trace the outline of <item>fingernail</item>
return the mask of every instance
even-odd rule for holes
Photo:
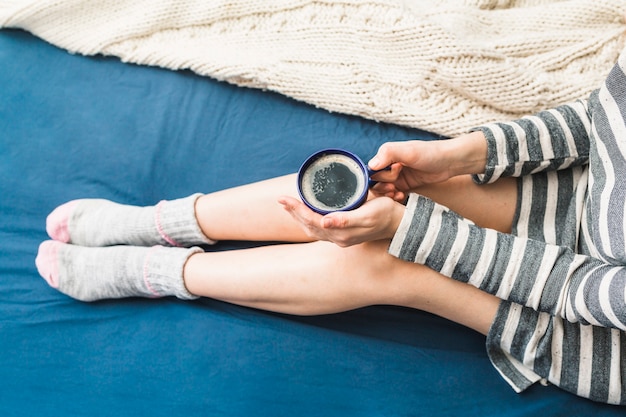
[[[379,165],[380,162],[378,157],[375,157],[371,159],[368,164],[370,167],[374,168]]]

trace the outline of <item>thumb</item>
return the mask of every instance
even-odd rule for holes
[[[339,229],[347,227],[349,222],[344,212],[335,212],[327,215],[323,218],[322,222],[322,226],[327,229]]]
[[[376,155],[368,162],[368,166],[373,170],[381,170],[401,160],[403,145],[399,142],[388,142],[381,145]]]

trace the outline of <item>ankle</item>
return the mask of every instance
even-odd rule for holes
[[[198,221],[196,206],[203,195],[198,193],[185,198],[178,199],[159,202],[155,207],[154,221],[158,232],[162,239],[170,245],[181,247],[203,244],[214,244],[216,241],[209,239],[202,229]]]

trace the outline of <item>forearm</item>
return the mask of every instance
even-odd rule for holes
[[[571,249],[481,228],[445,208],[421,196],[414,196],[407,203],[407,211],[390,246],[389,253],[402,259],[425,265],[445,275],[507,300],[575,322],[622,329],[626,329],[626,309],[623,304],[623,295],[626,290],[626,267],[607,265],[598,259],[576,254]]]
[[[482,131],[487,142],[487,159],[484,172],[474,176],[477,183],[495,182],[500,177],[513,176],[517,177],[548,170],[557,170],[588,163],[590,141],[589,137],[590,121],[586,101],[578,101],[574,103],[564,105],[513,121],[504,123],[493,123],[478,127],[472,130]]]
[[[535,115],[507,123],[495,123],[479,127],[471,132],[452,139],[440,141],[438,144],[440,152],[449,163],[448,168],[451,177],[465,174],[484,175],[486,170],[493,171],[494,176],[509,175],[519,176],[542,167],[546,169],[555,169],[587,162],[589,142],[588,135],[589,123],[586,108],[586,102],[581,101],[542,112]]]
[[[487,141],[482,131],[474,131],[449,140],[443,140],[439,142],[440,150],[449,162],[450,177],[470,174],[480,174],[484,173],[487,160]]]

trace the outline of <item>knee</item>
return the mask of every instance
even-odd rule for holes
[[[341,301],[337,303],[344,307],[349,304],[351,308],[369,305],[394,304],[403,305],[400,301],[411,296],[413,289],[412,283],[415,279],[415,275],[422,266],[401,260],[389,254],[388,249],[389,241],[373,241],[345,248],[326,242],[318,242],[312,243],[322,249],[316,253],[324,257],[322,271],[329,280],[328,289],[332,288],[332,298]]]
[[[389,241],[384,241],[380,241],[366,242],[361,244],[343,248],[333,244],[329,244],[328,249],[328,265],[334,272],[338,279],[359,283],[358,287],[376,287],[382,282],[387,280],[392,274],[397,263],[404,262],[388,254],[388,249]]]

